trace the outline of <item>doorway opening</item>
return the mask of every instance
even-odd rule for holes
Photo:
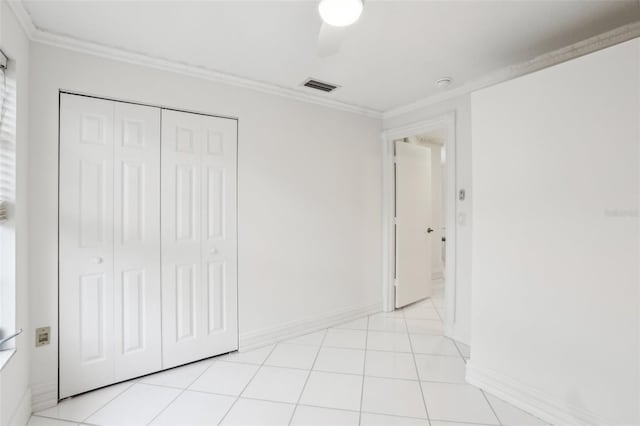
[[[383,134],[383,309],[387,312],[430,297],[439,310],[444,322],[445,334],[450,336],[455,320],[456,279],[455,272],[456,199],[455,162],[455,115],[451,113],[430,120],[403,127],[387,130]]]

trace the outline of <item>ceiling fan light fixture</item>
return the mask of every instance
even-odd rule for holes
[[[356,22],[359,18],[363,9],[363,0],[321,0],[318,7],[319,14],[324,22],[329,25],[337,27],[343,27],[348,26]]]

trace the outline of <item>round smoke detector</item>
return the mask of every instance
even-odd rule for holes
[[[435,83],[437,87],[442,88],[446,88],[452,84],[453,80],[451,77],[443,77],[438,79],[437,79]]]

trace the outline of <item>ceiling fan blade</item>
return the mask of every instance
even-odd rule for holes
[[[318,41],[318,55],[322,57],[332,56],[339,51],[345,36],[346,31],[346,27],[337,27],[331,26],[323,22],[319,32]]]

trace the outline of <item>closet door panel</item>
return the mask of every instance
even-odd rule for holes
[[[216,349],[221,352],[229,351],[237,348],[237,246],[236,202],[237,134],[237,122],[233,120],[207,116],[202,119],[203,133],[206,142],[202,153],[203,185],[202,222],[203,278],[206,295],[202,300],[207,338]]]
[[[161,370],[161,276],[160,253],[160,109],[151,107],[115,102],[114,146],[115,170],[114,242],[115,342],[115,382]]]
[[[113,260],[113,204],[114,200],[113,183],[113,138],[114,104],[104,100],[63,94],[61,98],[60,133],[59,216],[59,284],[60,394],[61,398],[112,383],[114,371]]]
[[[162,298],[163,368],[171,367],[204,357],[199,346],[201,333],[201,310],[198,306],[201,297],[201,271],[200,212],[201,199],[200,182],[200,156],[202,141],[198,120],[190,115],[172,111],[162,110]]]
[[[66,397],[161,369],[160,283],[160,109],[81,96],[64,94],[61,98],[60,133],[60,348],[60,398]]]
[[[162,195],[163,299],[163,366],[166,368],[237,349],[236,218],[236,121],[195,114],[162,110]]]

